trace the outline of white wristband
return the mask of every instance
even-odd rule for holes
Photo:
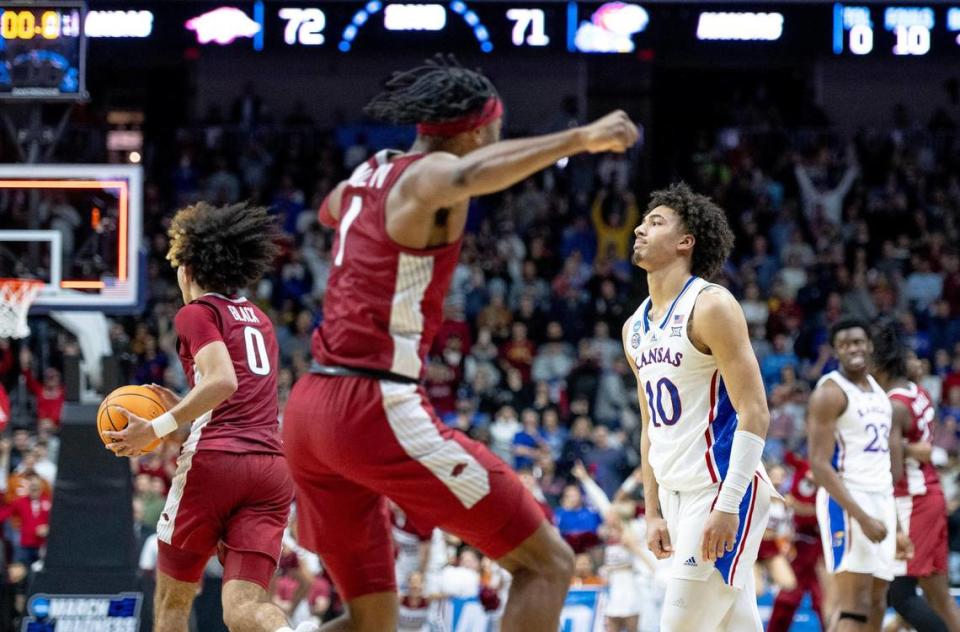
[[[156,436],[160,438],[175,431],[178,427],[178,423],[174,417],[170,412],[166,412],[151,421],[151,426]]]
[[[764,440],[755,434],[744,431],[735,431],[728,468],[715,504],[715,509],[722,512],[735,514],[739,513],[740,504],[752,479],[760,464],[764,446]]]

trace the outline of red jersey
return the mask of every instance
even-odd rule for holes
[[[190,435],[183,447],[183,453],[193,450],[215,450],[225,452],[282,454],[278,422],[278,397],[277,374],[279,366],[279,351],[271,321],[257,306],[243,298],[230,298],[210,292],[180,309],[174,319],[178,335],[178,353],[191,388],[203,379],[193,361],[198,352],[209,343],[220,341],[225,344],[232,361],[237,380],[237,391],[216,408],[193,422]]]
[[[386,204],[390,191],[405,170],[424,155],[407,155],[385,149],[355,169],[342,193],[341,212],[333,245],[333,261],[324,302],[324,319],[313,335],[312,350],[315,358],[321,365],[371,369],[389,372],[414,379],[420,378],[425,366],[424,358],[441,325],[443,300],[459,258],[463,238],[443,246],[421,250],[403,247],[392,240],[386,231]]]
[[[904,434],[904,440],[909,443],[932,441],[930,425],[935,417],[935,411],[930,396],[925,390],[911,381],[907,387],[891,389],[888,393],[890,400],[904,404],[910,413],[910,423]],[[894,491],[895,496],[919,496],[934,491],[942,491],[938,475],[932,463],[922,463],[908,456],[904,460],[904,476],[896,483]]]
[[[818,487],[811,477],[806,476],[810,470],[809,462],[792,453],[787,453],[785,460],[787,464],[794,468],[794,473],[791,485],[790,494],[798,504],[806,505],[810,507],[815,507]],[[816,514],[804,515],[793,512],[793,519],[796,531],[806,533],[818,531],[818,523]]]

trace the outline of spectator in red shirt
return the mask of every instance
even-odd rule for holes
[[[511,339],[503,345],[500,351],[500,356],[503,361],[520,372],[523,382],[527,384],[530,380],[533,361],[536,351],[535,345],[527,338],[527,326],[520,322],[514,322],[511,328]]]
[[[10,421],[11,407],[7,392],[2,383],[0,383],[0,432],[3,432],[7,427]]]
[[[953,357],[950,372],[944,377],[941,395],[943,401],[948,401],[950,391],[954,388],[960,388],[960,352]]]
[[[60,373],[57,369],[50,367],[43,370],[43,382],[38,381],[32,373],[32,353],[25,347],[21,350],[20,359],[21,371],[26,379],[27,387],[37,399],[37,419],[51,419],[59,428],[61,421],[62,410],[65,399],[65,390],[62,384]]]
[[[949,314],[952,319],[956,319],[960,318],[960,256],[954,252],[950,252],[943,257],[942,261],[944,274],[942,296],[949,304]]]
[[[40,552],[46,542],[49,531],[49,521],[51,505],[49,495],[43,492],[42,480],[35,474],[29,476],[28,495],[17,498],[9,504],[0,507],[0,521],[4,521],[12,516],[20,518],[20,541],[14,552],[14,561],[22,563],[28,566],[40,559]]]
[[[10,344],[10,340],[6,338],[0,338],[0,381],[4,380],[13,367],[13,359],[14,355]]]

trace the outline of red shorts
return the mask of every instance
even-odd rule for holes
[[[757,561],[766,561],[775,557],[781,553],[778,543],[775,539],[765,539],[761,541],[757,557]]]
[[[178,468],[157,527],[159,546],[158,570],[180,581],[195,582],[199,580],[211,555],[218,552],[224,565],[224,580],[241,579],[258,584],[266,589],[276,569],[293,494],[293,487],[284,456],[268,454],[245,454],[201,450],[182,454],[178,461]]]
[[[896,565],[897,576],[905,575],[920,577],[947,573],[948,543],[947,511],[944,497],[942,491],[935,489],[924,495],[896,497],[897,509],[901,527],[909,536],[914,548],[914,557],[905,564],[899,560]]]
[[[297,488],[298,537],[302,544],[320,555],[344,599],[348,601],[367,594],[396,591],[388,498],[394,501],[413,522],[427,528],[439,527],[454,534],[496,560],[521,545],[544,521],[542,510],[511,469],[481,444],[445,426],[435,414],[422,389],[414,385],[356,377],[328,377],[307,374],[294,385],[284,414],[283,437],[291,472]]]

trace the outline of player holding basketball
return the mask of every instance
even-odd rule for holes
[[[177,212],[170,229],[171,243],[167,257],[175,267],[185,306],[175,316],[180,358],[192,389],[182,400],[165,388],[153,387],[169,411],[149,422],[127,412],[129,424],[122,432],[106,432],[115,442],[107,446],[121,456],[133,456],[150,442],[190,423],[190,433],[182,448],[175,477],[157,527],[159,549],[154,629],[158,632],[185,632],[194,597],[204,568],[213,552],[219,553],[224,564],[223,609],[225,622],[232,632],[290,632],[284,613],[268,599],[267,589],[277,566],[283,534],[294,491],[282,451],[278,425],[278,347],[270,319],[255,305],[234,293],[259,279],[271,267],[276,254],[274,223],[265,209],[238,204],[217,208],[200,203]]]
[[[499,142],[502,105],[490,80],[441,57],[420,67],[395,75],[366,109],[372,117],[396,123],[417,124],[417,137],[409,152],[383,151],[362,164],[323,201],[320,221],[337,229],[323,322],[313,335],[313,354],[318,365],[294,386],[284,416],[284,443],[297,489],[300,533],[306,546],[318,552],[348,605],[347,615],[321,629],[378,632],[397,629],[397,596],[387,497],[419,525],[439,527],[474,545],[514,575],[500,629],[506,632],[555,632],[574,564],[572,554],[517,476],[485,447],[448,428],[437,418],[419,382],[426,354],[442,320],[442,302],[459,257],[470,198],[505,189],[566,156],[583,152],[624,151],[638,140],[638,129],[619,111],[589,125],[549,135]]]
[[[948,544],[947,537],[947,506],[937,471],[930,461],[932,448],[930,424],[934,421],[935,412],[930,395],[907,377],[908,349],[900,339],[894,325],[887,325],[874,338],[874,362],[877,381],[887,391],[892,407],[892,423],[890,456],[893,468],[894,490],[899,522],[914,546],[914,557],[908,561],[898,560],[895,565],[895,578],[890,587],[890,602],[900,615],[915,628],[927,632],[960,632],[960,609],[950,594],[947,573]],[[926,599],[919,596],[916,590],[918,582]],[[898,434],[903,441],[894,440]]]
[[[898,439],[891,434],[891,405],[886,393],[869,373],[868,365],[873,348],[867,324],[854,319],[842,319],[831,327],[830,341],[839,360],[840,368],[822,377],[811,395],[808,410],[808,443],[811,468],[818,484],[817,511],[827,571],[833,574],[834,623],[830,628],[833,632],[880,631],[886,606],[887,584],[893,579],[895,558],[900,548],[908,555],[909,541],[899,533],[893,493],[889,443]]]
[[[733,237],[723,210],[705,196],[696,194],[683,183],[653,193],[644,219],[636,229],[632,263],[646,271],[650,295],[623,326],[624,349],[637,378],[642,415],[641,458],[645,491],[648,546],[659,559],[674,556],[660,623],[663,632],[745,631],[762,629],[753,586],[753,567],[766,525],[772,489],[763,472],[761,457],[770,417],[759,367],[750,344],[745,318],[735,298],[727,290],[704,280],[716,274],[732,249]]]

